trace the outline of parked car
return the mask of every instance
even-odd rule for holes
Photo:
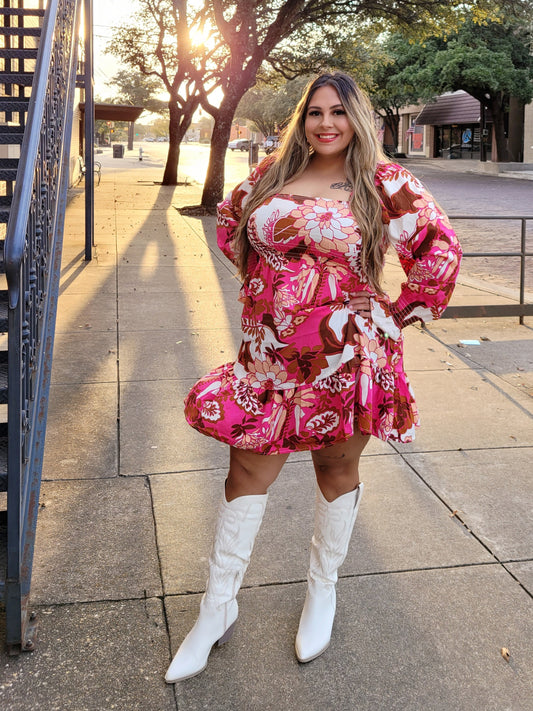
[[[247,139],[236,139],[228,143],[228,148],[233,151],[236,150],[245,151],[249,150],[250,145],[250,141]]]
[[[268,136],[264,142],[264,149],[267,154],[269,154],[277,148],[279,144],[279,136]]]

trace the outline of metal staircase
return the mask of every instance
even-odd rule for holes
[[[0,512],[0,601],[5,611],[7,647],[11,653],[34,649],[35,616],[30,612],[29,598],[41,475],[59,279],[63,224],[68,183],[69,154],[77,64],[78,34],[81,0],[0,0]]]
[[[4,7],[0,8],[2,42],[0,50],[0,79],[1,85],[0,112],[0,146],[5,146],[0,159],[0,272],[0,334],[6,334],[8,330],[8,309],[7,286],[5,280],[4,250],[6,227],[10,215],[13,190],[20,159],[8,156],[19,152],[24,137],[24,122],[29,102],[28,96],[33,78],[33,71],[24,71],[30,62],[34,65],[37,55],[37,43],[41,30],[40,26],[44,13],[44,9],[30,9],[6,7],[9,3],[3,2]],[[6,413],[0,413],[0,491],[7,491],[7,454],[8,426]],[[0,404],[7,405],[8,362],[6,337],[0,347]],[[26,37],[31,38],[32,47],[28,48]],[[5,523],[5,517],[0,513],[0,525]],[[18,150],[9,149],[16,146]]]

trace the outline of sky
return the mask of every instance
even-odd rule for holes
[[[112,27],[125,23],[134,14],[137,4],[137,0],[93,0],[94,50],[94,95],[100,99],[110,98],[114,89],[108,85],[121,67],[116,57],[105,54],[104,50],[112,35]],[[142,124],[144,116],[147,120],[152,120],[153,114],[144,114],[140,121]],[[215,103],[219,100],[218,96],[215,92],[210,99]],[[163,91],[159,98],[164,100],[168,99],[168,95]]]
[[[112,89],[106,85],[118,71],[117,60],[114,56],[104,54],[105,46],[111,38],[111,26],[122,24],[131,16],[135,9],[136,4],[135,0],[93,0],[94,48],[94,71],[95,95],[104,98],[110,95]]]

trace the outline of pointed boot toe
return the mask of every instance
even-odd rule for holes
[[[205,670],[211,650],[215,644],[221,645],[231,638],[237,619],[237,609],[236,602],[231,613],[232,620],[227,628],[224,622],[225,614],[217,620],[216,616],[210,616],[203,609],[196,623],[180,646],[167,671],[165,677],[166,683],[175,683],[196,676]]]
[[[336,604],[335,589],[331,587],[325,590],[316,590],[308,589],[295,642],[295,650],[298,661],[302,663],[307,663],[318,657],[329,647],[335,614]]]

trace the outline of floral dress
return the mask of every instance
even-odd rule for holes
[[[241,290],[242,314],[242,341],[236,361],[224,364],[198,380],[185,400],[185,418],[196,430],[239,448],[266,454],[318,449],[348,439],[357,431],[386,440],[411,442],[419,419],[413,393],[403,367],[403,327],[414,322],[439,318],[452,295],[462,251],[446,216],[418,180],[403,167],[393,164],[379,164],[374,180],[383,205],[384,245],[393,244],[407,277],[396,302],[373,292],[360,266],[361,235],[348,202],[282,193],[268,198],[250,217],[247,234],[252,246],[247,275]],[[226,256],[235,262],[234,236],[248,193],[271,163],[268,158],[218,206],[217,242]],[[351,313],[347,301],[361,290],[371,294],[371,317]]]

